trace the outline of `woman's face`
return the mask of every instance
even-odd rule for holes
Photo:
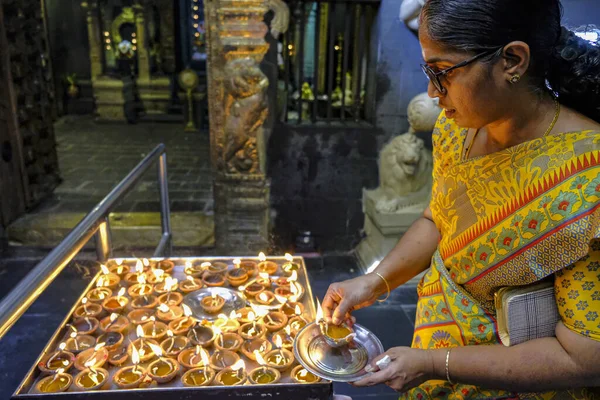
[[[452,71],[447,75],[439,79],[446,90],[445,94],[440,93],[430,81],[428,88],[428,93],[430,97],[439,99],[440,106],[446,110],[447,117],[452,118],[461,127],[478,129],[500,119],[507,112],[506,108],[510,103],[509,94],[506,88],[501,58],[496,58],[491,64],[477,61]],[[449,49],[438,42],[433,41],[428,34],[425,24],[421,24],[419,31],[419,38],[425,63],[437,72],[455,65],[471,58],[475,55],[467,53]]]

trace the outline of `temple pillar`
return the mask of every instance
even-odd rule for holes
[[[268,30],[263,21],[264,14],[271,8],[274,12],[272,23],[272,33],[275,37],[287,29],[289,18],[287,6],[280,0],[206,0],[205,5],[207,47],[208,97],[211,145],[211,159],[215,175],[214,184],[215,206],[215,240],[218,250],[225,254],[246,254],[268,249],[269,242],[269,183],[265,175],[265,146],[263,138],[263,124],[268,114],[267,97],[268,80],[258,67],[269,47],[264,38]]]
[[[98,77],[103,73],[102,58],[102,47],[97,6],[97,2],[95,0],[85,1],[80,4],[86,10],[87,14],[86,18],[88,35],[91,70],[91,79],[94,79]]]
[[[150,81],[150,61],[147,43],[144,13],[144,6],[137,4],[133,6],[135,14],[135,20],[137,39],[137,49],[138,71],[138,81],[145,82]]]

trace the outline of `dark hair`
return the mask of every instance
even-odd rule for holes
[[[537,90],[542,91],[548,86],[557,94],[561,103],[576,110],[600,123],[600,48],[561,26],[562,8],[560,0],[429,0],[425,3],[421,16],[421,23],[425,25],[430,37],[448,47],[472,53],[496,50],[512,41],[519,40],[528,43],[531,53],[531,64],[527,74],[531,85]],[[485,60],[490,61],[493,56]]]

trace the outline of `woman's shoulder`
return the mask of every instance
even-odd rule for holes
[[[600,123],[570,108],[563,106],[562,118],[558,122],[555,131],[564,133],[569,132],[587,132],[591,131],[600,133]]]
[[[433,154],[434,162],[440,166],[446,166],[460,161],[463,148],[468,129],[458,126],[454,120],[446,117],[445,111],[442,111],[435,125],[432,135]]]

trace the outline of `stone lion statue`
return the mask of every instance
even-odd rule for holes
[[[423,141],[416,136],[414,132],[429,131],[433,130],[437,118],[441,111],[436,100],[429,98],[425,92],[415,97],[410,103],[408,109],[409,131],[392,139],[381,151],[379,163],[380,181],[380,186],[371,194],[375,201],[376,210],[383,213],[393,213],[400,212],[402,208],[418,205],[426,205],[429,200],[431,189],[431,179],[432,159],[430,151],[425,148]]]
[[[257,62],[250,58],[233,59],[226,64],[225,73],[226,78],[224,82],[225,92],[225,116],[224,139],[221,162],[225,164],[224,169],[231,173],[254,173],[258,167],[257,144],[257,135],[267,117],[268,109],[266,99],[266,92],[268,85],[268,78],[262,73]]]

